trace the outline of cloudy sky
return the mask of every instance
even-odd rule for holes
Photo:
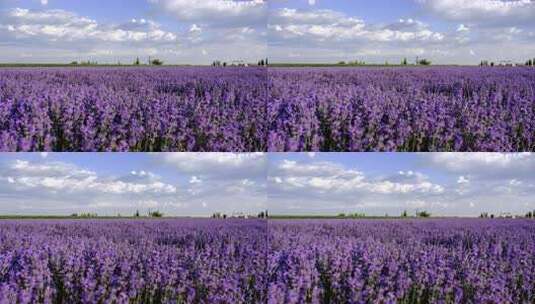
[[[415,61],[416,57],[427,58],[436,63],[478,64],[482,59],[498,62],[502,60],[510,60],[523,63],[529,58],[535,57],[535,1],[530,0],[334,0],[270,0],[268,34],[269,53],[272,61],[315,62],[334,62],[338,60],[361,60],[378,63],[398,63],[406,56],[410,63]]]
[[[429,59],[436,63],[478,64],[480,60],[524,62],[535,55],[535,0],[269,0],[96,0],[88,1],[56,0],[0,0],[0,62],[68,62],[74,60],[90,60],[108,63],[131,63],[137,55],[145,62],[149,56],[161,58],[168,63],[206,64],[218,59],[227,61],[240,60],[254,62],[269,55],[273,62],[335,62],[341,60],[362,60],[375,63],[398,63],[405,57],[412,63],[417,57]]]
[[[170,154],[126,153],[72,153],[47,154],[31,153],[0,153],[0,214],[70,214],[74,212],[96,212],[101,215],[131,215],[137,210],[145,214],[149,209],[162,211],[167,215],[182,215],[207,216],[215,212],[255,214],[266,207],[265,177],[266,161],[264,154],[174,153]]]
[[[89,1],[57,0],[0,0],[0,62],[69,62],[73,60],[89,60],[110,63],[132,63],[138,55],[142,61],[148,61],[148,56],[157,57],[168,63],[182,63],[205,64],[217,59],[228,61],[241,60],[254,62],[266,56],[266,4],[261,0],[237,1],[207,0],[93,0]]]
[[[362,212],[371,215],[400,215],[404,209],[413,215],[416,210],[426,210],[435,215],[458,216],[478,216],[481,212],[522,214],[535,209],[535,154],[440,153],[345,153],[339,154],[331,153],[304,154],[269,154],[268,203],[272,214],[329,214]]]
[[[87,153],[75,154],[0,153],[0,214],[69,214],[73,212],[96,212],[102,215],[131,215],[137,210],[143,211],[159,209],[168,215],[206,216],[216,212],[241,212],[254,214],[266,208],[273,214],[336,214],[342,212],[363,212],[369,215],[399,215],[404,209],[413,214],[416,210],[427,210],[436,215],[478,216],[481,212],[522,214],[535,208],[535,154],[439,153],[416,154],[392,153],[274,153],[267,154],[183,153],[156,154],[140,153]]]

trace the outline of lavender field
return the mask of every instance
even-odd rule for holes
[[[203,151],[220,152],[263,151],[267,149],[267,130],[265,121],[266,99],[266,70],[258,68],[191,68],[25,68],[0,70],[0,151]]]
[[[443,220],[276,220],[267,221],[255,220],[66,220],[0,221],[0,303],[282,303],[533,303],[535,299],[535,222],[526,220]]]
[[[0,303],[263,303],[266,298],[265,272],[266,268],[266,222],[258,220],[224,221],[197,220],[113,221],[100,220],[86,221],[55,220],[51,221],[0,221]]]
[[[452,220],[395,221],[353,220],[325,220],[271,221],[269,225],[270,247],[269,262],[269,303],[535,303],[535,222],[524,220]]]
[[[268,151],[495,151],[535,151],[535,68],[521,68],[432,67],[428,68],[285,68],[269,69],[269,90],[268,119],[269,125]]]

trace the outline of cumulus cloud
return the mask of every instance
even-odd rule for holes
[[[129,20],[103,21],[85,16],[82,12],[77,12],[60,9],[49,9],[45,6],[38,9],[11,7],[0,9],[0,49],[4,61],[19,62],[60,62],[90,59],[94,61],[111,63],[133,61],[135,57],[148,55],[160,58],[167,63],[207,63],[215,59],[228,61],[239,60],[254,62],[259,58],[266,57],[265,29],[266,21],[253,21],[256,17],[254,11],[264,6],[263,2],[255,1],[244,2],[224,1],[211,1],[219,3],[214,16],[207,17],[211,7],[204,1],[179,1],[173,4],[169,1],[156,1],[152,5],[173,8],[180,8],[180,12],[190,17],[170,23],[167,19],[163,25],[156,20],[165,19],[163,10],[150,14],[150,18],[139,17]],[[235,22],[226,26],[215,22],[215,16],[226,16]],[[228,9],[236,11],[231,17],[223,11]],[[217,54],[218,58],[207,58],[208,53]],[[247,49],[248,53],[243,53],[242,49]],[[9,2],[12,6],[18,2]],[[263,27],[259,26],[259,22],[263,23]],[[187,10],[181,9],[187,6]]]
[[[533,26],[535,1],[527,0],[500,1],[496,0],[414,0],[417,5],[413,12],[399,12],[398,18],[370,22],[366,15],[354,15],[351,10],[345,11],[338,9],[340,2],[333,1],[318,8],[314,5],[304,6],[293,6],[287,1],[280,1],[269,10],[268,41],[270,55],[274,61],[328,62],[355,60],[378,63],[391,62],[398,63],[404,58],[413,58],[417,56],[429,59],[436,64],[477,64],[480,60],[524,62],[535,50]],[[399,10],[394,4],[391,11],[395,14]]]
[[[149,2],[168,14],[182,21],[200,22],[206,24],[214,24],[222,26],[238,26],[265,25],[267,4],[264,0],[247,0],[243,1],[225,0],[149,0]]]
[[[80,168],[71,164],[60,162],[54,162],[34,163],[22,160],[16,160],[13,164],[9,165],[5,171],[6,177],[0,177],[0,179],[7,180],[10,185],[20,191],[28,189],[36,189],[43,191],[82,193],[124,194],[135,193],[159,193],[172,194],[177,192],[176,187],[160,181],[158,176],[144,171],[138,172],[133,171],[130,176],[126,176],[122,178],[101,178],[95,172]]]
[[[268,177],[268,200],[270,208],[275,212],[304,214],[319,213],[331,213],[353,211],[364,211],[374,214],[382,214],[386,209],[393,213],[404,208],[413,208],[418,201],[418,206],[424,205],[429,208],[438,204],[437,198],[445,191],[444,187],[429,180],[427,176],[419,172],[407,171],[401,171],[391,175],[375,177],[369,175],[362,171],[347,167],[335,161],[323,161],[310,159],[306,162],[286,159],[280,161],[270,162]]]
[[[417,209],[430,211],[435,214],[450,215],[477,215],[481,212],[489,212],[497,214],[504,212],[522,214],[529,208],[535,208],[535,202],[532,198],[535,190],[535,170],[529,166],[523,173],[514,170],[518,169],[517,162],[527,164],[535,161],[535,156],[518,154],[496,154],[472,153],[459,156],[442,153],[411,155],[413,170],[393,170],[399,164],[399,157],[391,155],[382,155],[381,160],[374,160],[380,163],[380,173],[370,169],[356,169],[363,158],[359,157],[353,161],[351,156],[345,156],[339,159],[336,155],[320,154],[313,159],[306,157],[295,157],[289,153],[287,158],[270,161],[268,175],[268,192],[270,208],[275,212],[290,214],[335,214],[341,212],[362,212],[375,215],[398,214],[404,210],[409,210],[411,214]],[[490,177],[485,176],[501,170],[510,170],[509,174]],[[495,167],[497,171],[486,171],[488,167]],[[357,167],[350,166],[353,162]]]
[[[484,179],[489,179],[500,178],[510,176],[521,176],[535,178],[532,172],[535,172],[535,156],[531,153],[435,153],[424,157],[425,161],[434,166],[442,168],[450,172],[474,175]]]
[[[402,194],[415,192],[420,193],[440,193],[444,191],[443,187],[429,182],[423,174],[412,172],[399,172],[399,175],[391,178],[375,179],[368,178],[361,172],[356,170],[344,168],[335,163],[329,162],[320,162],[308,164],[304,164],[289,160],[284,160],[279,164],[270,173],[270,181],[272,181],[274,186],[278,187],[284,190],[303,189],[320,193],[355,193],[392,194]]]
[[[103,155],[94,167],[95,160],[91,160],[92,169],[69,162],[59,161],[56,153],[50,153],[47,158],[21,153],[20,158],[0,157],[0,213],[14,213],[33,214],[37,213],[56,214],[65,214],[94,211],[100,214],[132,214],[136,209],[145,208],[158,209],[168,215],[208,215],[212,212],[241,212],[252,214],[266,208],[265,175],[246,174],[246,167],[252,164],[253,159],[260,161],[260,167],[266,163],[252,155],[243,157],[233,157],[229,154],[221,154],[220,158],[213,155],[207,158],[191,156],[187,159],[166,157],[162,154],[143,154],[135,164],[127,158],[117,167],[108,168],[105,164],[109,163],[111,155]],[[178,159],[195,162],[186,166],[177,165]],[[209,168],[202,164],[202,160],[206,160],[208,166],[214,166],[215,171],[211,172]],[[82,160],[86,155],[68,157]],[[125,170],[127,166],[133,166],[137,169]],[[111,174],[109,170],[117,172]],[[228,173],[235,171],[242,173]]]
[[[37,37],[42,40],[53,41],[78,41],[82,40],[86,41],[123,42],[139,42],[143,41],[158,42],[173,42],[177,40],[177,35],[173,33],[161,30],[158,24],[152,21],[143,19],[132,19],[131,22],[120,25],[113,26],[101,25],[96,21],[65,10],[33,10],[18,8],[8,10],[2,21],[3,25],[8,28],[8,34],[19,39]]]
[[[440,41],[444,39],[444,34],[434,32],[428,29],[424,23],[411,19],[401,19],[396,22],[386,26],[380,27],[369,26],[362,20],[352,17],[347,16],[342,13],[330,10],[313,10],[305,11],[294,9],[283,8],[274,12],[270,16],[270,21],[268,28],[272,37],[276,39],[293,39],[306,40],[313,42],[340,41],[338,42],[351,41],[385,42],[396,41],[402,42],[413,41]]]
[[[535,19],[535,2],[531,0],[415,0],[424,6],[424,8],[437,15],[448,20],[489,25],[502,25],[506,24],[510,26],[516,24],[529,23],[533,24]]]
[[[205,175],[222,179],[227,178],[240,178],[246,176],[252,176],[259,177],[265,174],[267,160],[264,153],[164,153],[156,156],[158,160],[168,165],[172,166],[181,172],[189,173],[193,173],[201,176]]]
[[[366,20],[351,16],[341,12],[329,9],[314,9],[279,8],[271,10],[268,26],[268,41],[271,55],[275,58],[283,61],[289,57],[300,57],[306,61],[330,61],[357,57],[364,58],[379,58],[383,60],[394,57],[404,56],[421,55],[423,46],[430,48],[437,48],[453,40],[448,33],[434,31],[428,24],[411,18],[401,19],[385,24],[369,24]]]

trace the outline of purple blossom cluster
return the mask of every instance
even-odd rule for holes
[[[268,303],[517,303],[535,303],[535,224],[528,220],[475,220],[451,219],[447,220],[391,220],[387,221],[359,220],[329,220],[269,221],[270,252],[268,263],[269,284]]]
[[[265,69],[259,68],[190,68],[35,68],[0,69],[0,151],[171,151],[175,152],[186,151],[236,152],[263,151],[267,149],[267,125],[265,121],[267,90],[267,74]]]
[[[46,221],[0,221],[0,303],[226,303],[261,303],[266,301],[266,222],[259,220],[154,220],[116,221],[98,220],[89,221],[61,220]]]
[[[286,68],[269,70],[269,96],[268,111],[269,130],[268,151],[420,151],[487,151],[514,152],[535,150],[535,70],[527,68],[432,67],[428,68]]]

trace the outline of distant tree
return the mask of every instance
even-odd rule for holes
[[[140,65],[140,60],[138,56],[134,62],[134,65]]]
[[[419,60],[418,64],[421,65],[427,66],[431,65],[431,61],[430,61],[426,59],[422,59],[420,60]]]
[[[262,218],[261,219],[265,218],[265,214],[264,211],[262,211],[258,214],[258,218]]]
[[[533,66],[533,62],[530,58],[530,60],[528,60],[528,66]]]
[[[344,213],[340,213],[336,216],[339,217],[343,217],[341,218],[346,217],[346,214]]]
[[[134,217],[140,217],[139,209],[138,211],[137,209],[134,215]]]
[[[149,215],[150,217],[159,218],[163,217],[163,213],[162,213],[158,211],[151,211],[153,212],[149,212]]]
[[[268,63],[268,58],[266,58],[265,60],[265,64],[267,67]]]
[[[342,61],[338,62],[338,65],[344,65],[347,63],[345,61]]]
[[[493,214],[491,214],[490,217],[492,219],[494,219],[495,215]]]
[[[493,62],[491,62],[490,66],[493,67],[495,66],[495,63]]]
[[[225,62],[223,62],[223,67],[226,67],[227,65],[227,63]]]
[[[422,212],[417,212],[416,214],[418,217],[427,218],[431,217],[431,214],[429,212],[425,211],[420,211]]]
[[[73,61],[69,64],[74,65],[78,65],[78,62],[77,61]]]
[[[265,217],[268,218],[269,218],[269,214],[267,209],[265,212]]]
[[[401,215],[401,217],[408,217],[408,212],[405,210],[404,210]]]
[[[71,217],[78,217],[78,213],[73,213],[72,212]]]
[[[222,215],[223,219],[226,219],[228,217],[226,216],[228,215],[224,214]]]
[[[160,66],[163,65],[163,61],[162,61],[158,59],[153,59],[151,62],[152,65]]]
[[[402,62],[402,65],[408,65],[407,58],[404,58]]]

